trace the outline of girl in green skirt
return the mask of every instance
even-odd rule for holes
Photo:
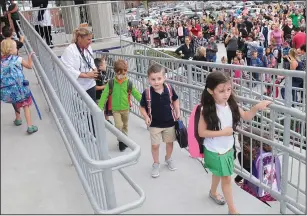
[[[231,177],[233,173],[234,163],[234,151],[233,149],[235,140],[234,139],[233,132],[239,124],[241,118],[246,121],[252,120],[258,111],[266,108],[266,107],[273,102],[267,101],[263,101],[257,104],[248,111],[243,111],[243,109],[239,108],[233,92],[230,78],[221,72],[214,72],[209,74],[206,80],[206,85],[201,98],[202,109],[198,127],[199,136],[204,138],[204,157],[205,165],[212,173],[212,181],[211,188],[209,195],[218,205],[223,205],[227,202],[229,214],[238,214],[233,202],[232,192]],[[224,197],[218,194],[217,190],[220,180],[221,180],[222,189]]]

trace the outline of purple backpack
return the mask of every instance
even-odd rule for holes
[[[257,158],[253,161],[252,166],[253,166],[252,175],[258,179],[264,184],[270,187],[271,187],[272,184],[272,190],[279,191],[280,193],[281,179],[281,164],[279,159],[278,156],[273,156],[271,152],[266,152],[261,154],[263,155],[260,158],[260,152],[258,152],[258,154]],[[256,195],[259,198],[266,196],[270,196],[270,194],[257,186],[246,180],[244,180],[245,189],[247,187],[249,191]],[[263,164],[262,171],[260,165]],[[271,165],[271,163],[273,159],[273,163]],[[263,173],[261,176],[261,172]]]

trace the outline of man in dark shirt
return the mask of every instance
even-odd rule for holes
[[[244,22],[246,26],[247,32],[250,33],[251,33],[251,31],[253,27],[253,25],[251,21],[250,22],[250,17],[246,18],[245,22]]]

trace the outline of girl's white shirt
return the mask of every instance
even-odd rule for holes
[[[225,136],[209,138],[205,138],[203,144],[207,150],[217,153],[222,154],[226,153],[228,151],[232,148],[233,148],[234,142],[234,136],[232,135],[230,136]],[[225,106],[223,106],[216,104],[217,115],[219,119],[221,124],[221,128],[220,129],[222,130],[227,127],[232,127],[233,123],[232,114],[232,112],[228,104]]]

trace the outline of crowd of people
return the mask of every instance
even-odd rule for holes
[[[133,41],[146,43],[156,47],[175,46],[178,44],[180,46],[174,51],[184,59],[191,59],[200,61],[217,62],[218,42],[224,43],[227,54],[219,60],[223,63],[258,67],[275,68],[281,68],[289,70],[306,70],[306,9],[299,7],[293,3],[283,5],[277,4],[269,4],[260,6],[260,11],[254,15],[249,12],[248,8],[239,9],[232,12],[222,10],[216,18],[205,12],[202,18],[194,17],[190,19],[186,17],[180,21],[178,17],[161,18],[157,20],[157,24],[152,25],[150,21],[148,22],[141,20],[139,26],[129,28]],[[266,75],[260,77],[258,73],[253,73],[252,78],[256,81],[272,82],[273,77]],[[293,87],[303,88],[303,79],[299,78],[293,78]],[[237,70],[234,74],[234,78],[249,77],[244,71]],[[268,86],[265,92],[273,97],[272,89]],[[302,96],[299,98],[293,92],[293,101],[303,100]],[[284,77],[275,77],[279,85],[284,79]],[[146,35],[146,40],[142,40],[144,35]],[[284,97],[283,90],[281,96]]]

